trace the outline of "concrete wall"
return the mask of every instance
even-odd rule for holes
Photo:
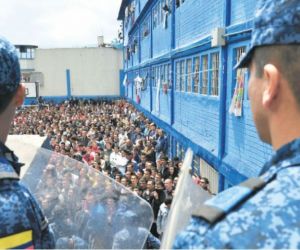
[[[122,67],[122,51],[111,48],[74,48],[69,49],[36,49],[35,67],[35,71],[44,73],[44,83],[40,88],[40,95],[45,96],[91,96],[120,95],[120,85],[119,72]],[[68,86],[67,74],[67,70],[69,70],[69,84]]]

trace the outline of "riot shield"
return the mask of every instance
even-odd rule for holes
[[[184,229],[187,225],[193,209],[197,208],[201,204],[202,204],[212,196],[209,193],[198,186],[192,181],[192,177],[190,173],[193,157],[193,153],[191,149],[188,149],[185,156],[182,168],[182,172],[179,177],[178,182],[168,218],[165,232],[163,236],[162,242],[161,249],[172,249],[173,243],[177,234]]]
[[[56,248],[63,249],[77,249],[81,248],[90,249],[109,249],[113,248],[124,249],[142,249],[148,236],[149,231],[153,220],[153,214],[151,206],[145,201],[109,177],[83,163],[57,153],[43,149],[35,149],[36,154],[21,182],[29,188],[41,205],[44,212],[55,235],[56,241]],[[23,144],[27,149],[32,146]]]

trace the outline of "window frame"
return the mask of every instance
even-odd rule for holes
[[[212,96],[218,97],[220,94],[220,52],[218,51],[214,52],[213,51],[210,55],[211,60],[211,68],[210,72],[211,74],[209,88],[210,88],[209,93]],[[217,67],[214,67],[214,61],[213,59],[215,55],[217,59]],[[217,81],[217,85],[216,90],[215,90],[215,86],[214,82],[215,78]],[[213,91],[217,91],[215,92]]]
[[[197,55],[193,57],[193,69],[192,86],[192,93],[196,93],[197,94],[199,93],[200,77],[200,55]],[[195,80],[197,79],[197,84],[195,84],[196,81]],[[197,86],[197,90],[196,91],[195,86]],[[195,63],[198,61],[198,64]],[[196,66],[198,66],[198,70],[197,68]]]
[[[203,54],[199,57],[201,57],[201,68],[200,73],[201,71],[200,80],[201,85],[200,94],[203,95],[209,95],[209,54]],[[206,58],[206,68],[205,70],[203,69],[204,65],[204,58]],[[204,86],[203,82],[204,84],[203,78],[204,80],[204,72],[206,76],[205,80],[206,84],[205,87],[202,86]],[[206,92],[205,94],[204,88],[205,88]]]
[[[191,58],[186,58],[186,86],[185,91],[189,93],[192,93],[192,82],[193,66],[193,59]]]

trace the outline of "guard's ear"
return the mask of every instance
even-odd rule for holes
[[[265,65],[263,70],[264,72],[264,79],[263,98],[263,106],[267,108],[270,108],[277,96],[279,92],[280,84],[280,74],[277,68],[277,67],[272,64],[269,64]]]
[[[16,93],[14,99],[14,103],[16,107],[18,107],[22,105],[24,101],[25,97],[25,89],[26,89],[24,84],[23,83],[19,83],[21,84],[19,85]]]

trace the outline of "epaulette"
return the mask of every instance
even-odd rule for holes
[[[221,219],[235,208],[254,195],[258,191],[262,189],[267,183],[263,179],[259,178],[251,178],[237,186],[231,188],[224,191],[218,195],[211,199],[205,202],[204,204],[197,208],[197,210],[192,213],[193,216],[202,218],[210,224],[214,224]]]
[[[13,167],[5,157],[0,156],[0,180],[3,179],[15,179],[19,180],[19,176],[18,175],[15,171]]]

